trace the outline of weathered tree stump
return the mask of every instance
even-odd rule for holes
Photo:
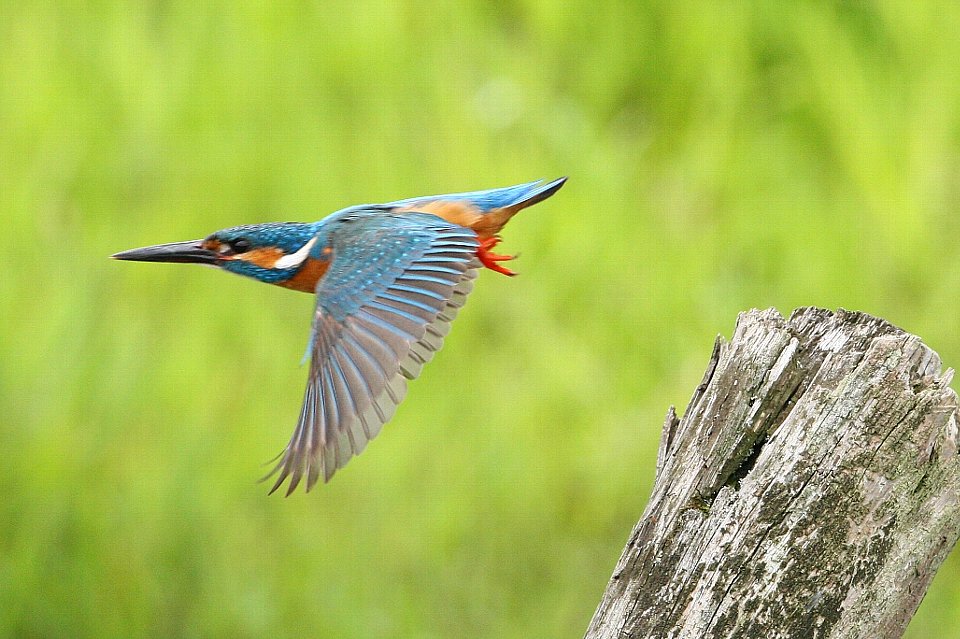
[[[698,386],[682,419],[670,408],[662,434],[654,488],[645,512],[633,531],[585,637],[589,638],[755,638],[804,637],[881,639],[901,636],[935,573],[960,535],[960,469],[956,394],[949,386],[953,370],[941,374],[939,357],[916,338],[882,320],[860,313],[804,308],[785,321],[774,309],[741,314],[732,341],[718,340],[702,383]]]

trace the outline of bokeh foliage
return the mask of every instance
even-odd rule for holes
[[[922,336],[950,365],[959,363],[960,7],[954,2],[504,2],[420,3],[44,2],[0,0],[0,416],[5,461],[0,469],[0,635],[12,637],[577,637],[583,632],[651,485],[659,429],[668,404],[684,405],[701,377],[715,334],[730,335],[737,312],[752,307],[817,305],[867,310]],[[522,253],[515,280],[486,273],[448,341],[379,439],[332,482],[307,496],[266,498],[257,467],[283,448],[298,412],[305,372],[298,368],[313,304],[309,297],[196,268],[113,263],[106,255],[133,246],[193,238],[234,223],[317,218],[346,204],[502,185],[565,174],[572,178],[557,197],[519,216],[507,230],[506,248]],[[960,562],[944,566],[907,636],[932,638],[960,625]]]

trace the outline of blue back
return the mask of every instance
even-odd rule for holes
[[[325,225],[347,218],[373,215],[396,208],[408,207],[421,203],[436,201],[467,201],[474,205],[483,213],[527,202],[526,206],[542,200],[556,192],[568,178],[563,177],[546,183],[542,180],[507,187],[459,193],[413,197],[382,204],[365,204],[348,207],[330,214],[319,223]]]
[[[537,195],[540,191],[551,187],[553,183],[543,185],[543,179],[531,182],[507,187],[460,193],[409,198],[392,202],[388,206],[399,207],[406,206],[420,202],[437,200],[450,201],[469,201],[484,212],[516,204]]]

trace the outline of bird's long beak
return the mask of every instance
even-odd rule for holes
[[[133,249],[117,253],[110,257],[120,260],[155,262],[215,264],[218,258],[218,254],[202,247],[202,240],[195,240],[191,241],[178,242]]]

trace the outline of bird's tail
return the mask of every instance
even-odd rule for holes
[[[499,232],[508,221],[520,211],[548,198],[557,192],[566,183],[567,177],[562,177],[549,182],[538,181],[502,190],[506,191],[513,191],[513,197],[504,204],[490,208],[482,215],[482,220],[476,223],[473,228],[481,235],[494,235]]]

